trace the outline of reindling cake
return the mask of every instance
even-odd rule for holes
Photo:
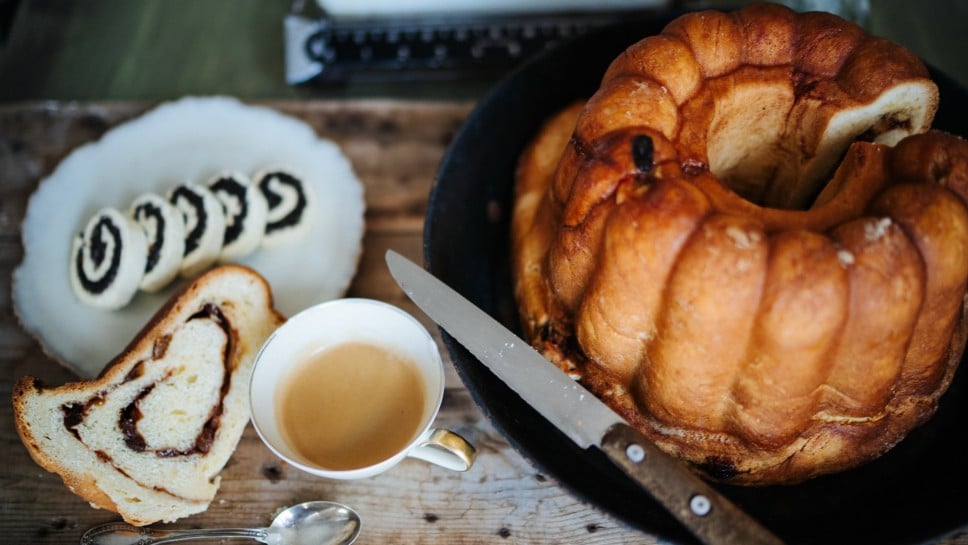
[[[610,64],[595,95],[548,120],[519,160],[512,225],[512,269],[525,337],[556,364],[582,382],[663,449],[683,459],[712,478],[741,485],[791,483],[856,466],[884,453],[933,414],[960,361],[965,339],[963,312],[968,264],[968,143],[955,136],[929,129],[938,105],[938,91],[923,63],[909,51],[828,13],[797,13],[779,5],[757,4],[732,13],[708,11],[685,14],[661,32],[632,45]]]

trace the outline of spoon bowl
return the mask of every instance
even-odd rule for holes
[[[85,532],[80,541],[81,545],[158,545],[196,539],[229,538],[248,538],[271,545],[350,545],[358,538],[361,528],[361,518],[353,509],[340,503],[325,501],[309,501],[283,509],[266,528],[243,528],[166,530],[138,527],[122,522],[108,523],[94,527]]]
[[[351,545],[357,538],[361,529],[361,518],[354,510],[342,504],[325,501],[311,501],[294,505],[280,512],[271,523],[269,530],[277,530],[282,543],[297,545]]]

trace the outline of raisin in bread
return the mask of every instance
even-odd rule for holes
[[[45,387],[32,377],[20,379],[12,396],[18,433],[33,459],[44,468],[61,476],[67,487],[96,507],[112,510],[136,526],[172,520],[206,510],[221,484],[219,473],[233,453],[249,419],[247,387],[255,355],[267,337],[285,320],[273,307],[271,291],[265,280],[251,269],[227,264],[199,277],[171,299],[118,357],[109,363],[97,379],[71,383],[58,387]]]

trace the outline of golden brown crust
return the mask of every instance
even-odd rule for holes
[[[678,18],[660,34],[635,43],[611,63],[596,94],[582,107],[574,105],[546,125],[520,160],[512,238],[515,291],[527,338],[553,362],[580,380],[662,448],[691,462],[714,477],[740,484],[794,482],[857,465],[882,454],[933,413],[959,361],[966,334],[962,317],[968,269],[968,144],[957,137],[927,130],[937,105],[937,90],[914,54],[827,13],[797,14],[781,6],[756,4],[733,13],[701,12]]]
[[[914,326],[897,387],[898,395],[928,395],[936,390],[946,370],[943,363],[953,330],[959,319],[965,295],[966,275],[968,268],[968,209],[959,197],[939,185],[905,183],[888,188],[873,203],[872,210],[876,213],[883,213],[899,223],[916,246],[925,268],[925,291],[919,316]]]
[[[545,259],[552,232],[547,226],[558,220],[548,217],[554,208],[546,200],[550,197],[548,173],[553,171],[574,129],[575,120],[584,103],[576,103],[565,109],[547,122],[525,151],[515,177],[520,181],[515,186],[514,205],[511,230],[519,234],[511,240],[512,268],[520,279],[515,285],[515,298],[520,301],[528,301],[529,309],[526,320],[523,324],[525,337],[536,338],[540,329],[550,322],[561,322],[565,317],[557,310],[547,284],[548,272]]]
[[[736,427],[736,433],[766,448],[776,448],[791,442],[807,424],[814,410],[816,392],[826,380],[832,363],[827,356],[836,340],[845,316],[846,277],[835,246],[826,236],[806,231],[785,231],[777,234],[771,242],[763,293],[744,367],[737,376],[732,394],[736,402],[732,422]]]
[[[894,390],[924,295],[924,266],[911,242],[897,223],[869,217],[846,222],[833,231],[832,238],[847,254],[852,265],[848,268],[849,296],[845,324],[831,359],[838,362],[827,378],[821,400],[822,411],[832,415],[838,411],[846,418],[872,418],[878,416],[894,394]],[[858,376],[866,376],[866,381],[857,381]]]

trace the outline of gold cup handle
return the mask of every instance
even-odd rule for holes
[[[476,457],[476,449],[466,439],[455,433],[445,429],[431,428],[415,446],[408,452],[408,456],[426,461],[451,470],[460,471],[466,471],[471,467]]]

